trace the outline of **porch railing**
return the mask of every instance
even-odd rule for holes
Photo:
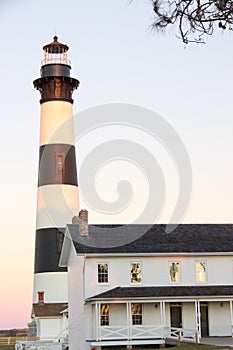
[[[96,341],[109,340],[123,340],[144,339],[164,339],[168,338],[177,340],[178,342],[182,341],[193,342],[197,342],[197,334],[196,330],[180,328],[176,328],[168,327],[162,325],[156,326],[158,325],[150,325],[146,326],[104,326],[98,327],[97,332]]]
[[[134,326],[130,328],[131,332],[131,337],[135,339],[141,339],[148,338],[146,339],[153,338],[164,338],[164,327],[160,325],[158,326],[154,326],[154,325],[152,326]]]
[[[129,328],[130,327],[124,326],[116,326],[112,327],[108,326],[102,326],[98,328],[98,333],[97,340],[104,340],[123,339],[129,339],[129,333],[130,335]]]
[[[197,333],[197,331],[192,329],[179,328],[169,327],[164,327],[164,337],[167,339],[174,339],[178,341],[178,342],[182,341],[193,342],[198,342]]]

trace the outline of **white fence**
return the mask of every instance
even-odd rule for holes
[[[15,345],[15,350],[65,350],[68,345],[68,344],[61,343],[49,341],[43,341],[37,340],[39,341],[17,341]]]

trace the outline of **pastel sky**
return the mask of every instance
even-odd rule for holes
[[[233,149],[232,88],[233,34],[217,32],[213,37],[209,37],[205,45],[191,45],[186,47],[175,37],[175,31],[171,29],[165,34],[152,33],[149,29],[152,19],[152,12],[149,0],[142,1],[136,0],[130,4],[127,0],[106,0],[96,1],[74,0],[48,0],[32,1],[0,0],[0,11],[1,53],[0,57],[1,135],[1,202],[0,282],[0,328],[25,327],[30,320],[32,292],[36,209],[40,106],[38,93],[33,87],[32,81],[39,77],[40,63],[43,57],[42,46],[51,41],[56,31],[60,41],[69,45],[72,65],[72,75],[80,80],[80,88],[75,94],[74,113],[94,106],[109,103],[129,103],[149,108],[161,116],[172,125],[183,141],[190,157],[193,171],[193,187],[191,204],[183,222],[232,222],[233,187],[232,183],[233,175],[232,153]],[[101,172],[98,182],[104,193],[104,186],[108,186],[107,192],[111,191],[111,185]],[[92,142],[96,138],[91,137],[82,142],[77,150],[81,159],[88,142]],[[145,201],[143,189],[133,178],[134,186],[141,189],[137,195]],[[90,213],[90,220],[97,222],[105,220],[94,213]],[[173,179],[168,180],[172,194],[177,194],[177,189],[173,189]],[[161,217],[161,221],[165,222],[170,214]],[[128,135],[127,131],[122,129],[124,137]],[[81,197],[81,206],[86,206]],[[169,206],[169,190],[167,204]]]

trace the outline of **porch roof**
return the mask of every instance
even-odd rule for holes
[[[145,254],[150,253],[154,254],[175,253],[233,253],[233,224],[180,224],[170,233],[166,232],[167,225],[161,224],[146,225],[142,224],[126,225],[88,225],[88,236],[79,236],[79,225],[67,225],[69,233],[74,245],[77,254],[131,254],[140,253]]]
[[[158,286],[138,287],[117,287],[112,289],[89,298],[86,300],[112,299],[123,299],[146,298],[158,298],[181,297],[228,297],[233,298],[233,285],[214,285],[208,286],[164,286],[156,287]]]
[[[33,306],[33,310],[35,317],[56,317],[61,316],[63,312],[67,309],[68,305],[67,303],[44,303],[38,304],[34,303]]]

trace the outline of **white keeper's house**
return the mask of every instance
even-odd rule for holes
[[[165,233],[166,225],[87,225],[87,211],[80,211],[81,215],[73,220],[74,224],[67,225],[60,261],[60,266],[68,268],[69,337],[70,350],[99,349],[112,346],[130,348],[135,345],[146,346],[156,344],[163,344],[166,338],[173,337],[193,341],[198,341],[205,336],[232,336],[233,322],[232,304],[233,298],[233,224],[180,224],[172,233]],[[131,237],[135,233],[135,239],[123,245],[119,244],[123,235]],[[118,243],[111,244],[114,238]]]

